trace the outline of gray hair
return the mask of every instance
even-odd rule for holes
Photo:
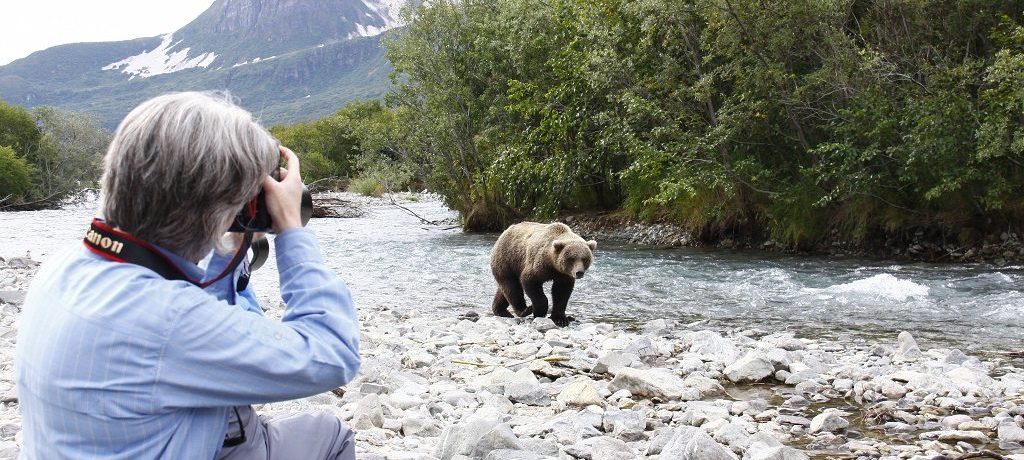
[[[117,128],[105,157],[102,184],[104,195],[102,214],[109,224],[193,261],[198,261],[213,249],[238,210],[259,191],[263,179],[279,162],[279,143],[243,109],[233,104],[227,93],[184,92],[164,95],[148,100],[132,110]]]

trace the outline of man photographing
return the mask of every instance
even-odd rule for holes
[[[305,413],[270,421],[263,420],[249,405],[305,397],[339,387],[355,377],[359,364],[357,315],[346,285],[324,265],[314,234],[303,228],[299,210],[303,189],[298,158],[224,96],[205,93],[178,93],[153,98],[134,109],[117,128],[104,161],[102,213],[82,245],[54,257],[43,265],[29,289],[20,321],[15,368],[23,428],[22,458],[183,459],[355,459],[354,434],[333,415]],[[264,317],[250,287],[246,287],[244,255],[252,234],[225,234],[240,210],[262,190],[272,220],[281,293],[287,307],[280,322]],[[287,162],[276,179],[269,176],[283,158]]]

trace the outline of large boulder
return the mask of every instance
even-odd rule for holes
[[[658,368],[643,370],[622,367],[609,384],[609,390],[613,392],[624,389],[629,391],[634,396],[653,398],[659,398],[665,400],[685,400],[699,398],[699,392],[687,386],[681,378],[668,369]]]
[[[442,460],[449,460],[459,456],[467,456],[473,453],[482,439],[501,422],[497,412],[487,409],[482,409],[465,417],[458,423],[449,426],[442,432],[433,456]]]
[[[751,382],[759,382],[773,375],[775,371],[774,365],[761,351],[751,351],[736,361],[725,368],[724,373],[729,380],[736,383]]]

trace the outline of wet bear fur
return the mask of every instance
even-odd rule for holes
[[[556,325],[563,327],[574,319],[565,315],[568,301],[573,291],[576,280],[583,277],[592,263],[596,242],[592,240],[586,241],[562,223],[545,224],[532,222],[523,222],[511,226],[502,233],[493,247],[490,262],[492,273],[498,286],[491,308],[495,315],[507,317],[533,315],[538,318],[547,316],[549,305],[543,287],[545,282],[552,281],[551,294],[551,318]],[[527,306],[525,296],[531,300],[532,306]]]

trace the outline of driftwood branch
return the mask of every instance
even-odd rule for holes
[[[326,182],[332,182],[336,185],[346,182],[346,179],[334,176],[317,179],[305,185],[311,190],[317,190],[319,184]]]
[[[365,210],[351,202],[333,197],[324,197],[320,196],[313,199],[313,217],[320,218],[345,218],[360,217],[365,215]]]
[[[14,203],[3,206],[0,206],[0,211],[28,209],[33,209],[37,208],[37,205],[54,206],[58,204],[60,200],[56,198],[64,194],[58,192],[34,201],[21,203]],[[0,204],[4,201],[0,200]],[[6,197],[5,200],[9,198],[10,197]]]
[[[421,216],[410,209],[397,203],[393,196],[393,194],[389,192],[387,195],[392,205],[401,209],[420,220],[422,224],[435,225],[433,226],[441,225],[442,221],[435,221],[429,220]]]

